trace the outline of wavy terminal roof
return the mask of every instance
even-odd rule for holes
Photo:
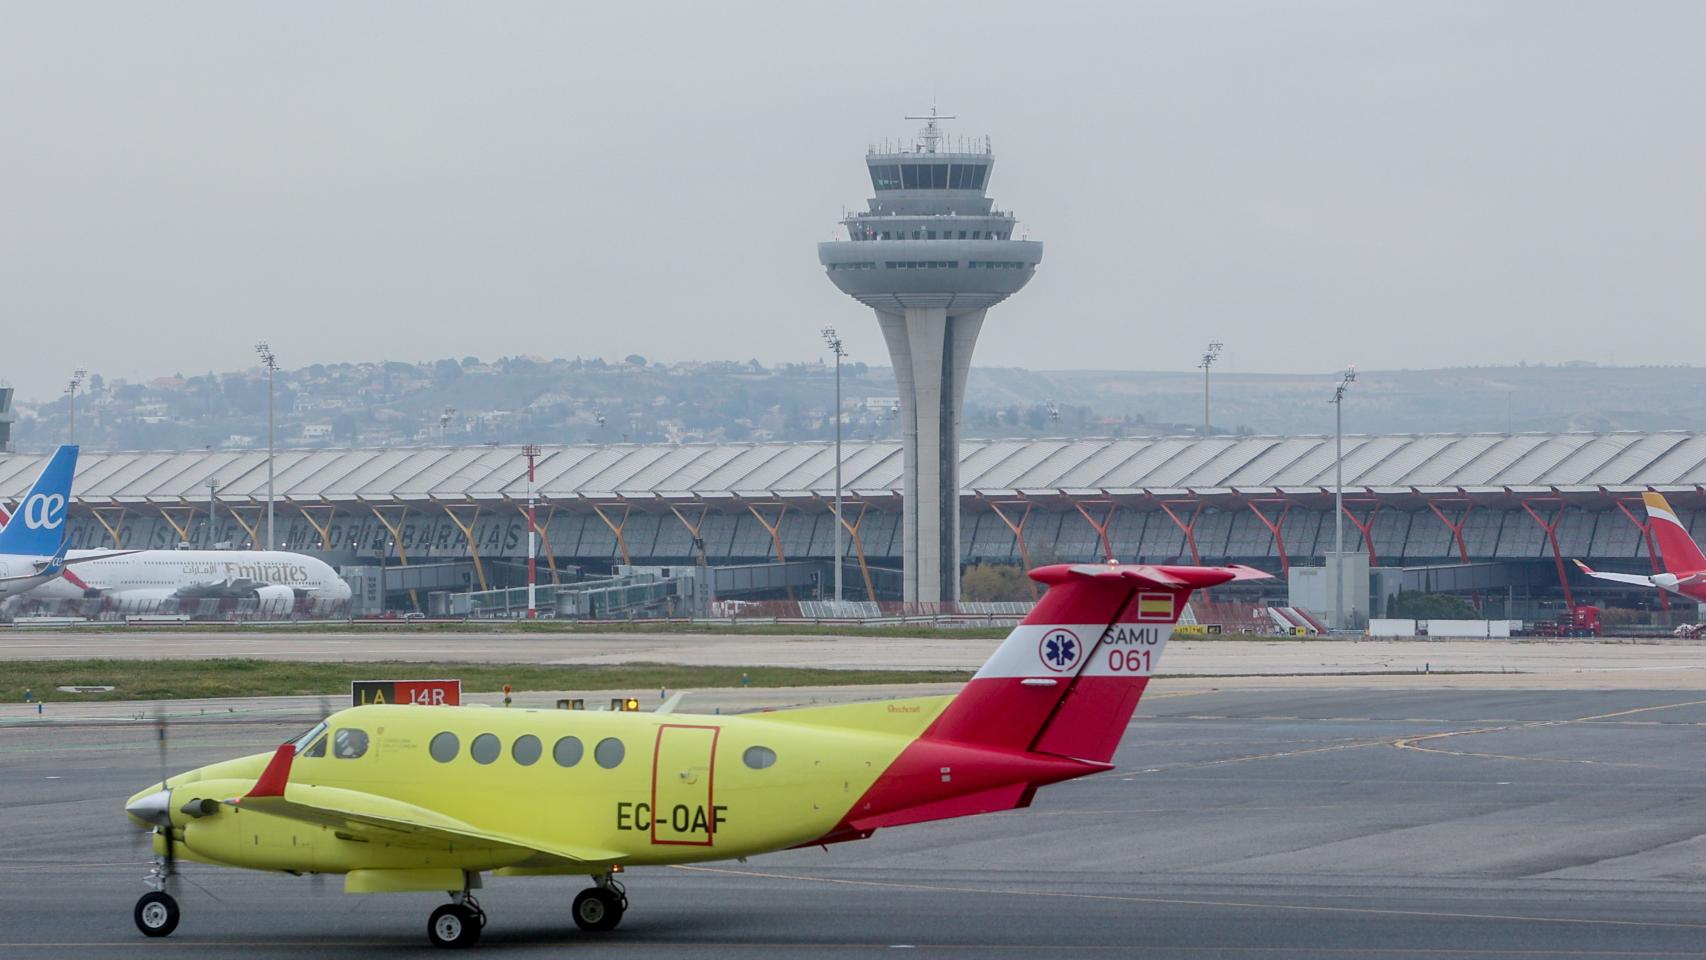
[[[1345,436],[1344,479],[1346,490],[1371,495],[1619,493],[1642,489],[1706,492],[1706,434],[1688,432]],[[1332,436],[1259,437],[967,440],[961,448],[962,492],[968,496],[1313,495],[1332,489],[1335,441]],[[743,444],[620,444],[544,447],[537,468],[536,493],[549,500],[773,498],[833,496],[834,447],[822,442]],[[278,450],[276,460],[275,494],[298,502],[519,500],[526,496],[526,462],[519,447],[459,447]],[[79,464],[75,492],[82,504],[206,503],[212,479],[222,502],[262,500],[266,490],[265,452],[85,452]],[[843,444],[843,490],[867,498],[897,497],[902,476],[899,441],[850,441]],[[0,498],[13,502],[28,488],[45,454],[0,454]]]

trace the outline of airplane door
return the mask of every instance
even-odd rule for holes
[[[719,732],[717,727],[666,723],[659,728],[654,758],[651,831],[653,844],[711,846],[721,817],[714,803],[714,751]]]

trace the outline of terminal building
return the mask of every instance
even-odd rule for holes
[[[1558,605],[1614,595],[1620,602],[1658,604],[1656,591],[1626,590],[1581,576],[1571,559],[1612,571],[1651,572],[1657,564],[1638,495],[1647,489],[1665,493],[1698,540],[1706,536],[1706,433],[1619,433],[1346,436],[1344,473],[1346,549],[1366,552],[1371,569],[1405,569],[1410,583],[1499,603],[1488,614],[1532,615],[1509,602]],[[1053,561],[1242,562],[1285,576],[1294,565],[1319,565],[1333,542],[1333,438],[1331,436],[962,441],[959,447],[958,550],[961,564],[1034,565]],[[559,446],[543,448],[535,483],[543,580],[607,574],[619,567],[717,569],[730,585],[720,596],[821,596],[834,560],[833,446],[823,443]],[[526,553],[526,461],[519,447],[279,450],[276,465],[278,547],[316,553],[344,567],[386,564],[392,603],[422,603],[420,592],[494,590],[523,582]],[[264,529],[265,453],[85,453],[79,463],[71,525],[73,547],[159,548],[255,544]],[[904,449],[893,441],[844,444],[845,574],[848,597],[902,600]],[[0,453],[0,506],[14,506],[43,463],[44,454]],[[1285,579],[1253,588],[1284,598]]]

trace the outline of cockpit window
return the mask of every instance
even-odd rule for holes
[[[301,753],[307,749],[308,745],[327,730],[328,722],[322,721],[316,725],[310,730],[295,740],[293,744],[297,753]]]
[[[305,751],[301,755],[306,757],[315,758],[321,758],[325,756],[327,739],[326,735],[322,735]]]
[[[369,745],[369,736],[365,731],[354,728],[341,728],[333,734],[333,754],[338,759],[352,759],[361,757],[366,753]]]

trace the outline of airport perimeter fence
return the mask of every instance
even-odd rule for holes
[[[351,600],[231,599],[137,599],[105,598],[71,599],[18,603],[0,614],[0,620],[18,625],[94,622],[101,623],[281,622],[346,621],[351,617]]]
[[[867,626],[926,624],[941,626],[996,626],[1017,624],[1035,605],[1031,602],[982,602],[906,603],[895,601],[772,600],[768,601],[723,601],[714,603],[708,617],[695,618],[695,622],[737,625],[808,624],[843,624]]]

